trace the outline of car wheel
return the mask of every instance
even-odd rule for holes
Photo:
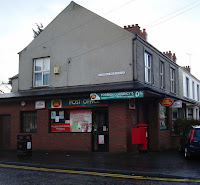
[[[185,152],[184,155],[186,159],[189,159],[190,157],[190,153],[189,155],[188,150],[189,149],[185,148]]]

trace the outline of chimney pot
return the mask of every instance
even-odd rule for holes
[[[135,27],[133,23],[131,27],[131,25],[125,26],[124,25],[124,29],[126,29],[126,30],[131,32],[135,34],[137,34],[143,38],[145,40],[147,40],[147,36],[146,29],[143,29],[143,31],[141,31],[139,25],[137,24],[135,24]]]

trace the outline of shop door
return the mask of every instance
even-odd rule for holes
[[[93,126],[92,133],[93,151],[102,152],[108,152],[109,150],[109,136],[108,119],[108,113],[107,109],[102,109],[100,110],[94,110],[93,113]]]
[[[0,115],[0,149],[9,149],[10,145],[10,115]]]

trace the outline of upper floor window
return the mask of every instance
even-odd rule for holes
[[[151,83],[151,55],[149,53],[145,52],[144,55],[145,69],[145,82]]]
[[[175,70],[176,69],[170,68],[170,80],[171,88],[171,92],[175,92]]]
[[[50,77],[50,57],[48,57],[44,58],[34,59],[34,78],[33,83],[34,87],[44,86],[48,86],[49,85]]]
[[[189,97],[189,78],[186,77],[186,96]]]
[[[164,88],[164,62],[160,62],[160,87],[163,88]]]
[[[192,82],[192,89],[193,99],[195,99],[195,91],[194,86],[194,82]]]
[[[197,100],[199,101],[200,100],[199,97],[199,85],[197,85]]]

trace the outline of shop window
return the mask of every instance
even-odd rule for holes
[[[36,133],[37,131],[37,112],[35,111],[31,111],[27,112],[21,112],[21,132],[24,133]]]
[[[160,113],[160,130],[167,130],[168,129],[168,125],[167,112],[167,108],[161,105],[159,105]]]
[[[175,121],[178,117],[178,109],[176,108],[172,108],[172,132],[174,132],[174,123]]]
[[[50,113],[50,126],[51,132],[91,132],[92,128],[92,112],[90,109],[78,110],[68,110],[60,109],[58,110],[51,110]]]
[[[50,77],[50,57],[48,57],[44,58],[34,59],[34,76],[33,85],[34,87],[47,86],[49,85]]]

